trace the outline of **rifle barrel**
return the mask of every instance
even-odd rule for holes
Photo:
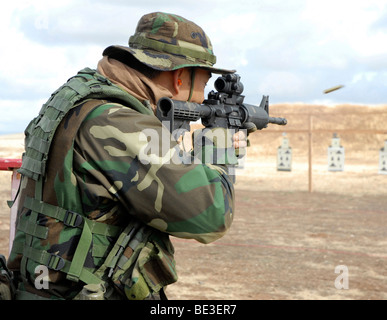
[[[285,118],[273,117],[269,117],[268,119],[268,123],[270,123],[280,125],[285,125],[287,124],[287,120]]]

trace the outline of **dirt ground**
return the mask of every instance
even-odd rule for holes
[[[387,300],[387,175],[378,174],[378,160],[350,158],[344,172],[328,172],[324,157],[315,157],[313,164],[313,193],[308,192],[308,178],[307,157],[295,157],[291,173],[276,171],[276,159],[273,153],[257,156],[247,157],[243,169],[239,169],[235,188],[236,210],[233,224],[228,234],[212,244],[204,245],[193,241],[173,238],[180,281],[168,288],[167,294],[170,299],[182,300],[191,299],[218,300],[319,300],[326,299]],[[0,175],[0,252],[8,255],[9,210],[4,201],[9,199],[11,173],[2,171]],[[16,157],[20,154],[22,146],[21,135],[0,137],[0,158]]]

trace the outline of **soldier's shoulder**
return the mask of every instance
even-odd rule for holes
[[[125,105],[119,103],[113,102],[107,102],[102,100],[99,102],[101,102],[97,107],[93,109],[85,119],[85,121],[88,121],[98,117],[107,117],[117,112],[121,114],[132,114],[139,113],[134,110],[125,106]]]

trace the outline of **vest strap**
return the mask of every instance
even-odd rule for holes
[[[34,198],[26,197],[24,204],[24,208],[25,207],[34,211],[53,218],[63,222],[66,226],[71,227],[77,227],[81,228],[83,226],[82,222],[86,222],[89,229],[91,233],[105,236],[109,236],[114,237],[118,236],[122,228],[116,226],[98,222],[84,217],[77,213],[73,211],[69,210],[40,201]]]
[[[48,252],[45,250],[41,250],[30,247],[25,247],[23,251],[23,255],[27,258],[31,259],[38,263],[46,266],[50,269],[56,271],[61,271],[67,273],[68,275],[71,271],[73,263],[53,253]],[[91,284],[89,283],[98,284],[102,282],[102,281],[99,277],[95,276],[92,272],[86,269],[82,264],[80,272],[77,274],[76,281],[80,280],[86,283]]]
[[[18,223],[17,229],[29,235],[37,237],[41,239],[46,239],[48,234],[48,228],[37,224],[36,221],[30,221],[30,219],[22,219],[24,220],[20,220],[19,225]]]

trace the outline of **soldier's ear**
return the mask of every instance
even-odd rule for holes
[[[180,69],[179,69],[172,71],[172,75],[173,87],[175,95],[179,94],[179,93],[184,81],[183,78],[184,68]]]

